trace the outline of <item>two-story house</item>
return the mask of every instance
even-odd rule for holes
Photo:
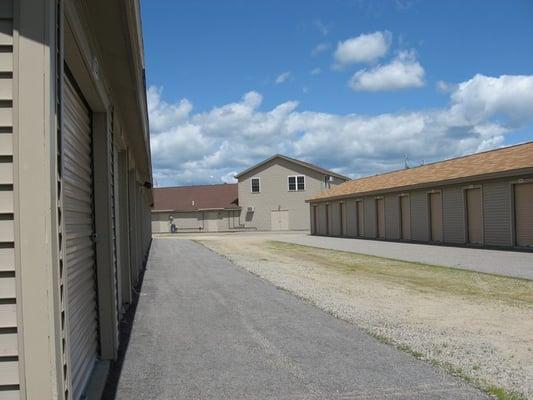
[[[322,168],[315,165],[278,154],[263,161],[236,175],[238,182],[238,196],[241,209],[240,220],[240,225],[245,228],[254,228],[258,230],[310,230],[309,211],[309,204],[304,201],[325,190],[349,180],[350,178]]]

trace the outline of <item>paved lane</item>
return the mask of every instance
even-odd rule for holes
[[[232,399],[325,399],[487,399],[485,395],[447,374],[373,339],[350,324],[337,319],[235,266],[224,258],[191,241],[154,239],[131,338],[117,392],[117,399]]]

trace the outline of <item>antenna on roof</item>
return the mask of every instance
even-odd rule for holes
[[[403,155],[404,161],[404,167],[405,169],[409,169],[410,168],[409,163],[408,155],[406,154]]]

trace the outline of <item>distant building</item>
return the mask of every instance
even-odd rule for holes
[[[308,163],[281,155],[274,155],[237,175],[239,204],[241,208],[240,219],[241,226],[262,231],[305,230],[310,230],[309,213],[309,206],[304,200],[349,180],[350,178]]]
[[[533,142],[522,144],[397,171],[350,181],[322,193],[310,197],[311,211],[310,216],[312,233],[316,235],[336,236],[480,246],[509,247],[529,249],[533,248]]]
[[[153,188],[154,204],[152,211],[152,232],[157,233],[167,233],[173,231],[173,227],[176,232],[210,232],[227,231],[239,228],[239,221],[240,209],[237,199],[238,195],[237,184],[222,184],[218,185],[206,185],[158,188]]]

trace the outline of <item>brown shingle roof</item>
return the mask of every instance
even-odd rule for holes
[[[464,178],[475,178],[487,175],[529,169],[533,168],[533,142],[521,144],[447,160],[412,168],[387,173],[375,176],[367,177],[346,182],[320,194],[309,200],[315,200],[347,197],[356,195],[389,191],[395,188],[399,190],[441,182],[457,180]]]
[[[238,207],[238,193],[237,184],[222,184],[218,185],[204,185],[176,187],[158,188],[153,189],[154,202],[153,211],[192,211],[206,209],[226,209],[224,208],[234,209]]]

